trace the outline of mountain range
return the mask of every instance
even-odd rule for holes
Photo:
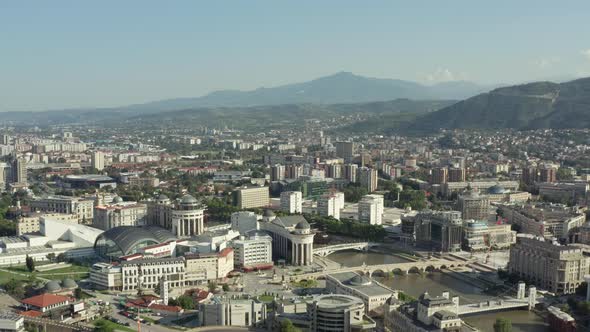
[[[508,128],[521,129],[556,128],[590,128],[590,78],[583,78],[563,83],[543,82],[537,82],[495,89],[489,92],[477,95],[437,111],[418,117],[407,129],[419,131],[432,131],[440,128],[455,129],[467,129],[471,128],[482,129]]]

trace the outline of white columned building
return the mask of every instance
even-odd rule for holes
[[[309,223],[300,215],[277,217],[273,214],[267,211],[260,223],[260,229],[269,232],[273,240],[273,253],[275,257],[285,259],[293,265],[301,266],[313,264],[313,239],[315,235],[311,230]]]

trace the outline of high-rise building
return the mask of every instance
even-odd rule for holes
[[[8,135],[4,134],[0,136],[0,144],[3,145],[9,145],[10,143],[10,137]]]
[[[358,169],[358,174],[357,178],[359,183],[361,187],[366,189],[369,193],[373,192],[377,189],[378,181],[378,174],[377,170],[370,168],[366,167],[362,167]]]
[[[448,179],[448,170],[445,166],[441,168],[436,168],[432,169],[431,179],[431,183],[434,184],[442,184],[447,183]]]
[[[532,185],[539,180],[539,173],[537,168],[535,167],[524,167],[522,171],[522,180],[525,184],[530,185]]]
[[[234,266],[247,270],[259,269],[272,267],[273,263],[272,256],[272,239],[268,234],[254,232],[247,236],[240,236],[240,238],[232,241],[232,247],[234,250]]]
[[[285,212],[292,213],[302,213],[302,192],[298,191],[285,191],[280,193],[280,200],[281,210]]]
[[[94,211],[94,200],[79,198],[80,197],[62,196],[50,196],[33,200],[30,203],[31,210],[38,212],[52,212],[66,214],[75,214],[81,224],[88,224],[93,221]]]
[[[271,181],[281,181],[285,179],[285,166],[278,164],[271,166]]]
[[[19,183],[26,184],[27,182],[27,172],[26,163],[25,159],[21,158],[17,158],[13,160],[12,167],[11,166],[12,174],[12,183]]]
[[[5,163],[0,163],[0,193],[4,191],[8,182],[10,181],[9,177],[10,169],[9,165]]]
[[[285,177],[289,179],[297,179],[302,176],[304,172],[303,170],[303,166],[299,165],[292,164],[290,165],[286,165],[285,170]]]
[[[372,225],[381,225],[383,212],[384,199],[383,195],[371,194],[373,195],[365,195],[361,200],[358,205],[358,213],[359,221],[371,224]]]
[[[463,219],[467,220],[471,219],[476,220],[487,220],[489,215],[490,202],[488,197],[484,195],[480,195],[477,191],[473,190],[468,190],[465,194],[459,195],[457,205],[457,210],[461,211]]]
[[[557,168],[550,166],[545,166],[540,169],[539,174],[539,182],[548,183],[553,183],[557,182]]]
[[[253,208],[264,207],[269,205],[269,187],[242,187],[244,188],[239,188],[234,191],[235,205],[240,209],[246,209]]]
[[[342,158],[347,162],[351,162],[353,157],[354,151],[354,142],[349,142],[339,141],[335,143],[336,145],[336,156]]]
[[[92,151],[91,162],[91,167],[100,171],[104,169],[105,167],[105,162],[104,153],[100,151],[94,151],[93,153]]]
[[[343,194],[342,196],[334,194],[327,194],[329,195],[324,195],[318,199],[317,204],[317,213],[322,216],[331,216],[336,219],[340,220],[340,211],[343,206]]]
[[[464,168],[457,168],[453,167],[453,168],[448,169],[448,182],[464,182],[466,178],[466,173]]]
[[[342,178],[343,165],[341,164],[332,164],[328,166],[327,171],[328,169],[328,175],[326,175],[330,178],[338,179]]]
[[[589,262],[590,258],[585,255],[581,247],[570,245],[566,246],[546,241],[529,234],[518,234],[516,243],[510,249],[509,272],[513,273],[526,280],[534,280],[537,286],[555,294],[569,294],[574,293],[584,280],[584,276],[589,273]]]
[[[463,221],[461,217],[461,213],[457,211],[434,211],[427,210],[418,212],[415,216],[409,215],[402,215],[402,238],[410,242],[422,245],[430,248],[435,251],[451,252],[460,251],[462,243],[462,229]]]
[[[347,164],[345,165],[344,166],[344,178],[350,182],[355,183],[357,182],[357,175],[358,165],[354,164]]]

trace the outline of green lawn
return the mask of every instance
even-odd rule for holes
[[[88,277],[90,268],[88,267],[76,265],[71,265],[71,266],[44,272],[35,272],[36,276],[47,279],[54,280],[61,280],[65,278],[71,278],[75,280],[79,280],[84,279]],[[31,275],[25,265],[17,266],[6,267],[5,269],[11,271],[29,276]],[[16,277],[23,279],[27,279],[26,277],[14,275],[16,279]],[[5,273],[7,272],[0,271],[0,273]],[[0,280],[3,278],[0,274]]]
[[[9,272],[1,271],[0,272],[0,284],[3,284],[11,280],[11,279],[22,280],[28,280],[28,277],[15,274]]]
[[[261,295],[260,297],[259,295],[259,300],[263,302],[272,302],[274,299],[275,298],[271,295]]]
[[[113,328],[115,330],[130,332],[135,332],[136,330],[126,326],[112,322],[112,321],[102,318],[101,318],[94,321],[93,324],[96,325],[100,323],[105,325],[105,326]]]

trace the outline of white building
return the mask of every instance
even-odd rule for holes
[[[122,291],[134,291],[138,289],[155,289],[160,282],[161,278],[165,278],[169,283],[170,287],[181,289],[185,286],[185,260],[183,256],[176,258],[146,259],[136,259],[128,261],[124,261],[120,263],[122,278]]]
[[[265,231],[269,232],[273,240],[273,245],[272,252],[275,257],[284,259],[297,266],[310,265],[313,263],[313,239],[315,235],[311,230],[310,225],[303,216],[299,215],[277,217],[270,213],[266,213],[259,225],[259,229]]]
[[[195,236],[204,233],[204,208],[192,195],[185,195],[177,202],[172,202],[169,198],[164,195],[160,195],[156,201],[147,202],[147,224],[158,225],[170,231],[175,235],[179,237]]]
[[[100,171],[104,169],[105,167],[105,157],[103,152],[99,151],[93,151],[91,157],[91,165],[93,169],[96,169]]]
[[[272,238],[264,233],[257,233],[255,232],[248,237],[242,236],[238,239],[232,242],[232,246],[234,250],[234,266],[243,268],[244,269],[252,269],[272,266],[273,262],[272,257]]]
[[[377,326],[374,321],[364,314],[365,308],[363,301],[353,296],[332,294],[330,295],[323,295],[316,298],[310,303],[308,303],[307,310],[311,323],[310,331],[337,331],[341,332],[362,331],[371,331]]]
[[[83,224],[89,224],[93,221],[94,201],[88,199],[76,197],[54,195],[39,199],[34,200],[30,202],[30,207],[33,212],[52,212],[66,214],[76,214],[79,222]]]
[[[293,214],[298,213],[302,213],[302,193],[299,191],[285,191],[281,192],[280,199],[281,210]]]
[[[258,220],[262,217],[260,217],[253,212],[247,211],[241,211],[231,214],[231,228],[237,231],[243,235],[250,231],[258,229]]]
[[[361,187],[365,188],[369,193],[373,192],[377,189],[378,181],[378,174],[376,169],[366,167],[362,167],[358,169],[358,175],[357,179]]]
[[[24,324],[24,316],[12,312],[6,311],[2,311],[0,314],[0,331],[5,332],[18,332],[25,331]]]
[[[392,297],[397,298],[397,292],[389,288],[366,276],[362,276],[354,272],[344,272],[327,275],[326,278],[326,290],[331,293],[349,295],[359,298],[364,302],[366,313],[379,309]]]
[[[245,187],[236,189],[234,193],[235,197],[236,206],[240,209],[245,209],[254,208],[265,207],[269,205],[269,187]]]
[[[335,194],[330,194],[324,195],[318,199],[317,206],[317,213],[322,216],[331,216],[339,220],[340,218],[340,211],[344,206],[344,193],[337,193]]]
[[[359,203],[358,208],[359,221],[368,223],[372,225],[381,225],[384,207],[384,200],[383,195],[371,194],[373,195],[365,195]]]
[[[266,304],[257,300],[251,299],[232,299],[215,297],[210,302],[199,305],[199,320],[203,326],[254,326],[261,322],[265,322],[267,314],[266,309]]]

